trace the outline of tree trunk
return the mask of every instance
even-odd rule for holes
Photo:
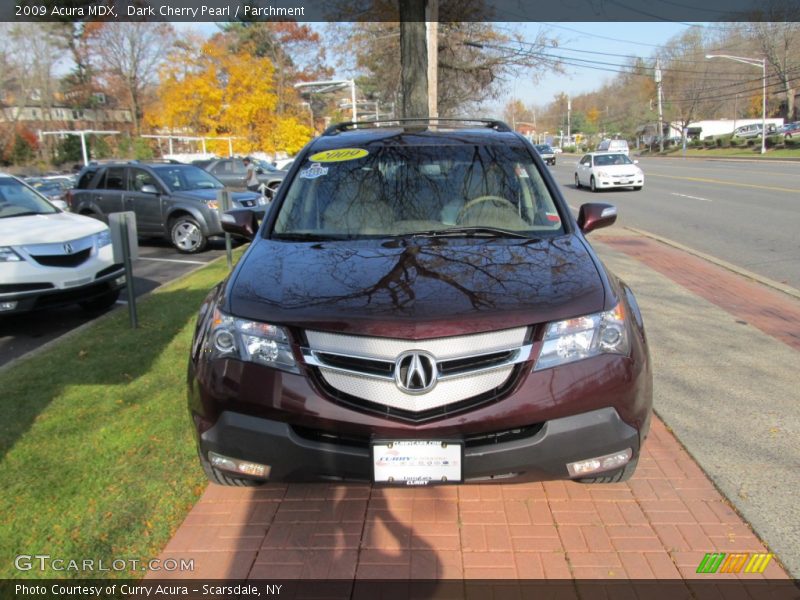
[[[400,0],[400,7],[401,85],[402,97],[402,104],[401,117],[408,118],[429,118],[428,99],[427,70],[427,52],[425,18],[425,0]]]

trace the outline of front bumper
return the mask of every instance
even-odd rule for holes
[[[597,183],[598,188],[634,187],[642,187],[644,183],[644,177],[622,178],[613,177],[615,178],[598,178]]]
[[[623,421],[615,409],[608,407],[548,421],[530,435],[492,443],[466,442],[464,452],[463,475],[465,482],[492,481],[516,481],[569,479],[566,464],[631,448],[634,460],[638,455],[640,446],[640,432]],[[211,452],[238,459],[268,465],[270,469],[269,481],[372,481],[372,466],[369,439],[333,438],[328,441],[321,441],[306,430],[292,427],[287,423],[225,411],[211,428],[201,433],[198,440],[200,453],[206,457]]]
[[[0,315],[4,315],[27,312],[41,309],[54,308],[91,300],[124,287],[126,283],[124,266],[120,264],[114,264],[88,277],[88,281],[78,285],[58,288],[56,283],[46,281],[25,283],[7,284],[0,284],[0,303],[16,303],[15,308],[0,311]]]

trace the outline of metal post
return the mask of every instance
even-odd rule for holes
[[[657,85],[658,101],[659,127],[658,136],[659,134],[659,141],[660,153],[664,153],[663,126],[662,95],[662,73],[660,67],[660,61],[657,59],[655,74],[655,81]]]
[[[349,82],[351,87],[352,116],[353,122],[357,122],[357,114],[356,97],[356,93],[355,82],[352,78]]]
[[[223,189],[218,191],[217,195],[218,203],[218,211],[221,219],[223,214],[231,208],[230,201],[230,194],[228,190]],[[230,233],[225,232],[224,236],[225,240],[227,263],[229,270],[232,270],[233,263],[232,260],[232,242]]]
[[[81,141],[82,153],[83,160],[84,166],[88,165],[88,156],[86,143],[85,136],[86,135],[84,131],[79,132]]]
[[[766,150],[766,135],[767,135],[765,118],[766,120],[766,59],[761,59],[762,73],[762,134],[761,155],[765,154]]]
[[[130,250],[130,242],[128,230],[128,221],[129,215],[125,214],[121,220],[121,230],[123,259],[126,275],[126,289],[131,327],[135,329],[138,328],[138,321],[135,296],[133,285],[133,271]]]
[[[232,138],[230,137],[228,137],[229,149],[229,157],[233,157]]]

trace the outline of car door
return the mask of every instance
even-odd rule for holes
[[[212,174],[220,180],[227,188],[239,190],[245,190],[246,167],[241,159],[224,159],[219,161],[211,170]]]
[[[591,160],[591,155],[585,155],[581,160],[579,164],[578,172],[579,180],[582,185],[588,185],[589,180],[590,176]]]
[[[150,235],[159,235],[164,232],[162,216],[162,197],[163,189],[154,176],[144,168],[136,167],[129,167],[124,201],[125,210],[132,211],[136,214],[137,229],[139,234]],[[141,190],[145,186],[153,186],[158,193],[145,192]]]
[[[108,221],[108,214],[115,212],[119,212],[123,210],[123,196],[125,189],[125,166],[109,166],[101,176],[93,195],[94,202],[101,212],[103,216],[104,220]]]

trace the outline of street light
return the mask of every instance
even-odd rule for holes
[[[355,88],[355,83],[353,79],[349,80],[340,80],[318,81],[298,83],[294,85],[295,90],[308,87],[321,87],[322,89],[316,90],[316,93],[322,93],[334,90],[344,86],[350,86],[351,90],[352,114],[353,123],[357,121],[356,93]]]
[[[705,59],[718,58],[724,58],[754,66],[760,66],[762,69],[762,124],[761,147],[761,154],[766,153],[766,65],[766,59],[759,59],[740,57],[728,55],[707,54]]]

